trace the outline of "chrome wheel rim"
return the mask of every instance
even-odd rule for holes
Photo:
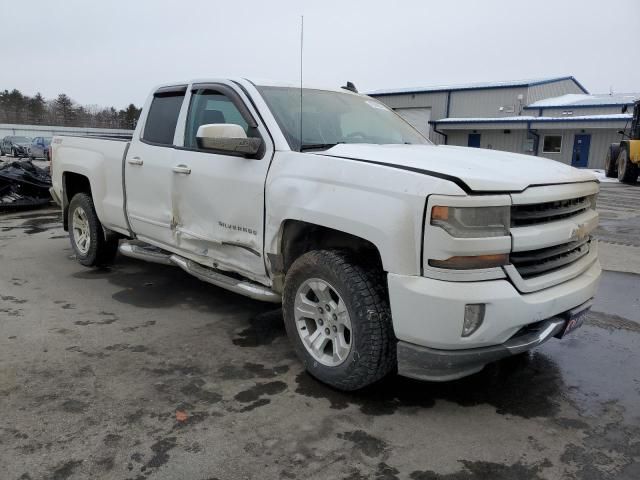
[[[82,207],[78,207],[74,211],[72,219],[72,227],[74,240],[76,247],[81,254],[85,256],[88,252],[90,247],[90,230],[87,215]]]
[[[303,344],[313,359],[326,366],[334,367],[343,363],[349,355],[353,342],[353,338],[350,317],[344,302],[336,290],[326,281],[316,278],[312,278],[303,282],[297,290],[294,305],[294,312],[297,331]]]

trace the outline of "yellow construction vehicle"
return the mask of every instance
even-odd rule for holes
[[[622,136],[621,142],[610,145],[605,161],[605,173],[607,177],[617,177],[620,182],[628,183],[632,184],[636,182],[640,171],[640,99],[633,104],[633,112],[630,128],[619,132]],[[625,105],[622,110],[623,114],[627,112],[627,106]]]

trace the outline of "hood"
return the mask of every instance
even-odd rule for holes
[[[30,147],[31,145],[31,143],[16,142],[12,144],[20,147]]]
[[[538,185],[596,181],[596,177],[588,171],[580,170],[554,160],[539,157],[485,149],[435,145],[383,145],[361,144],[339,144],[325,151],[313,152],[315,154],[380,163],[393,167],[402,168],[413,171],[422,170],[431,175],[452,180],[463,188],[474,191],[521,191],[532,185]]]

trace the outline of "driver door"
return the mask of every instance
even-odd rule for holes
[[[258,116],[241,92],[236,91],[233,84],[221,83],[192,85],[184,137],[184,145],[174,151],[171,186],[172,197],[171,201],[175,225],[175,246],[187,256],[216,268],[238,272],[251,279],[264,282],[266,278],[263,244],[264,214],[264,187],[273,148],[265,128],[257,123]],[[206,124],[236,124],[241,126],[249,137],[262,137],[265,146],[258,158],[252,159],[234,154],[209,151],[199,148],[195,137],[199,127]]]

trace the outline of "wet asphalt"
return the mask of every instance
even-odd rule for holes
[[[498,479],[640,479],[640,274],[605,271],[594,307],[586,324],[566,339],[550,341],[533,352],[493,364],[471,377],[446,384],[421,382],[395,377],[364,391],[347,394],[331,390],[303,372],[286,338],[280,311],[200,282],[177,269],[120,257],[111,268],[91,270],[76,263],[55,208],[0,216],[0,479],[254,479]],[[602,244],[637,246],[640,188],[604,184],[600,200],[603,222],[597,233]]]

